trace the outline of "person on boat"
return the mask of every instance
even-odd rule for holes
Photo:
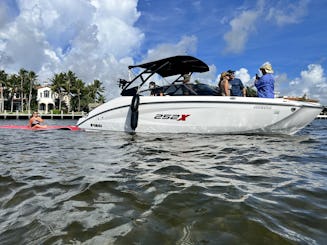
[[[187,96],[191,94],[190,91],[191,87],[188,85],[186,85],[190,82],[191,78],[191,74],[190,73],[186,73],[182,75],[183,78],[182,83],[183,83],[182,87],[183,95],[186,95]]]
[[[44,122],[44,121],[38,114],[37,112],[33,112],[32,116],[29,121],[29,127],[33,128],[34,129],[41,128],[45,128],[48,126],[46,125],[42,125],[40,124]]]
[[[230,78],[230,74],[227,72],[222,72],[220,78],[220,80],[218,86],[220,90],[222,96],[230,96],[230,86],[229,82]]]
[[[163,96],[163,93],[159,86],[156,85],[155,82],[151,81],[149,84],[149,88],[151,92],[150,95],[151,96]]]
[[[257,91],[258,97],[265,98],[274,98],[274,85],[275,81],[273,75],[272,75],[274,72],[270,63],[267,62],[260,67],[260,71],[261,71],[263,75],[260,77],[259,78],[256,74],[256,79],[254,84],[257,89]]]
[[[241,96],[246,97],[246,89],[243,84],[241,80],[239,78],[235,78],[235,71],[231,70],[226,71],[229,73],[230,77],[229,84],[231,85],[231,89],[230,94],[232,96]]]
[[[156,95],[156,91],[154,90],[156,90],[156,86],[155,82],[151,81],[149,84],[149,88],[151,92],[150,93],[151,96],[155,96]]]
[[[184,74],[183,77],[183,83],[189,83],[190,81],[191,75],[189,74]]]

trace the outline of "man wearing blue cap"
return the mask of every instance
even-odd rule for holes
[[[235,78],[235,71],[231,70],[226,71],[230,74],[231,78],[231,80],[229,82],[231,86],[231,96],[242,96],[246,97],[246,89],[243,84],[241,80],[237,78]]]

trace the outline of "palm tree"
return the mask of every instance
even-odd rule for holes
[[[64,93],[64,88],[63,88],[65,84],[65,74],[63,73],[59,73],[61,74],[55,74],[54,78],[51,79],[51,89],[58,94],[59,105],[58,106],[59,111],[61,111],[63,95]]]
[[[24,88],[25,84],[27,81],[27,74],[28,74],[27,70],[26,70],[22,68],[19,70],[20,86],[20,90],[21,106],[21,110],[23,113],[24,101]]]
[[[37,76],[34,71],[29,71],[28,73],[29,89],[28,106],[28,111],[30,114],[31,108],[32,93],[33,87],[34,87]]]
[[[0,112],[3,112],[4,110],[4,90],[6,89],[8,81],[8,74],[3,70],[1,70],[0,73]]]
[[[73,87],[76,92],[78,100],[78,104],[77,111],[80,112],[81,106],[81,95],[85,87],[85,85],[83,81],[79,79],[77,79]]]
[[[101,81],[97,80],[94,80],[93,84],[89,85],[90,98],[94,100],[92,101],[95,103],[104,102],[104,98],[103,91],[104,93],[104,88]],[[100,100],[101,98],[101,102]]]
[[[69,70],[65,75],[65,89],[67,93],[69,98],[71,98],[71,89],[74,85],[76,82],[77,78],[74,72],[73,72]],[[68,105],[68,111],[70,111],[71,107],[72,106]]]
[[[18,94],[18,89],[20,82],[20,77],[15,74],[9,76],[8,83],[9,96],[11,101],[11,106],[10,111],[13,112],[14,99],[15,99],[17,92]]]
[[[99,104],[100,103],[101,104],[105,102],[105,96],[102,94],[100,94],[97,100]]]

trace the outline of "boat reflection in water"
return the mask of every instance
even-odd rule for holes
[[[318,102],[299,101],[283,98],[232,97],[228,96],[218,96],[218,91],[206,84],[184,82],[182,78],[196,72],[200,73],[209,71],[209,67],[202,61],[190,56],[176,56],[130,67],[129,69],[142,69],[144,70],[131,81],[119,80],[122,88],[121,97],[116,98],[96,108],[78,121],[77,126],[86,130],[106,130],[131,132],[174,133],[226,134],[293,134],[309,124],[322,111],[322,106]],[[167,85],[150,88],[146,86],[155,74],[164,78],[175,76],[175,80]],[[151,96],[151,94],[159,94],[164,96]]]

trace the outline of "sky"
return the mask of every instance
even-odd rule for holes
[[[22,68],[35,71],[41,84],[49,82],[54,74],[71,70],[87,84],[98,78],[105,86],[107,100],[119,96],[120,90],[117,85],[118,78],[128,78],[128,66],[177,55],[191,55],[204,61],[210,68],[209,72],[195,75],[191,77],[215,86],[221,72],[231,69],[236,71],[236,77],[240,78],[246,86],[252,86],[255,75],[262,64],[269,61],[274,69],[275,89],[280,95],[297,96],[306,95],[311,98],[318,99],[323,105],[327,105],[327,80],[326,76],[327,62],[327,4],[327,0],[152,0],[0,0],[0,68],[10,74],[17,73]]]

